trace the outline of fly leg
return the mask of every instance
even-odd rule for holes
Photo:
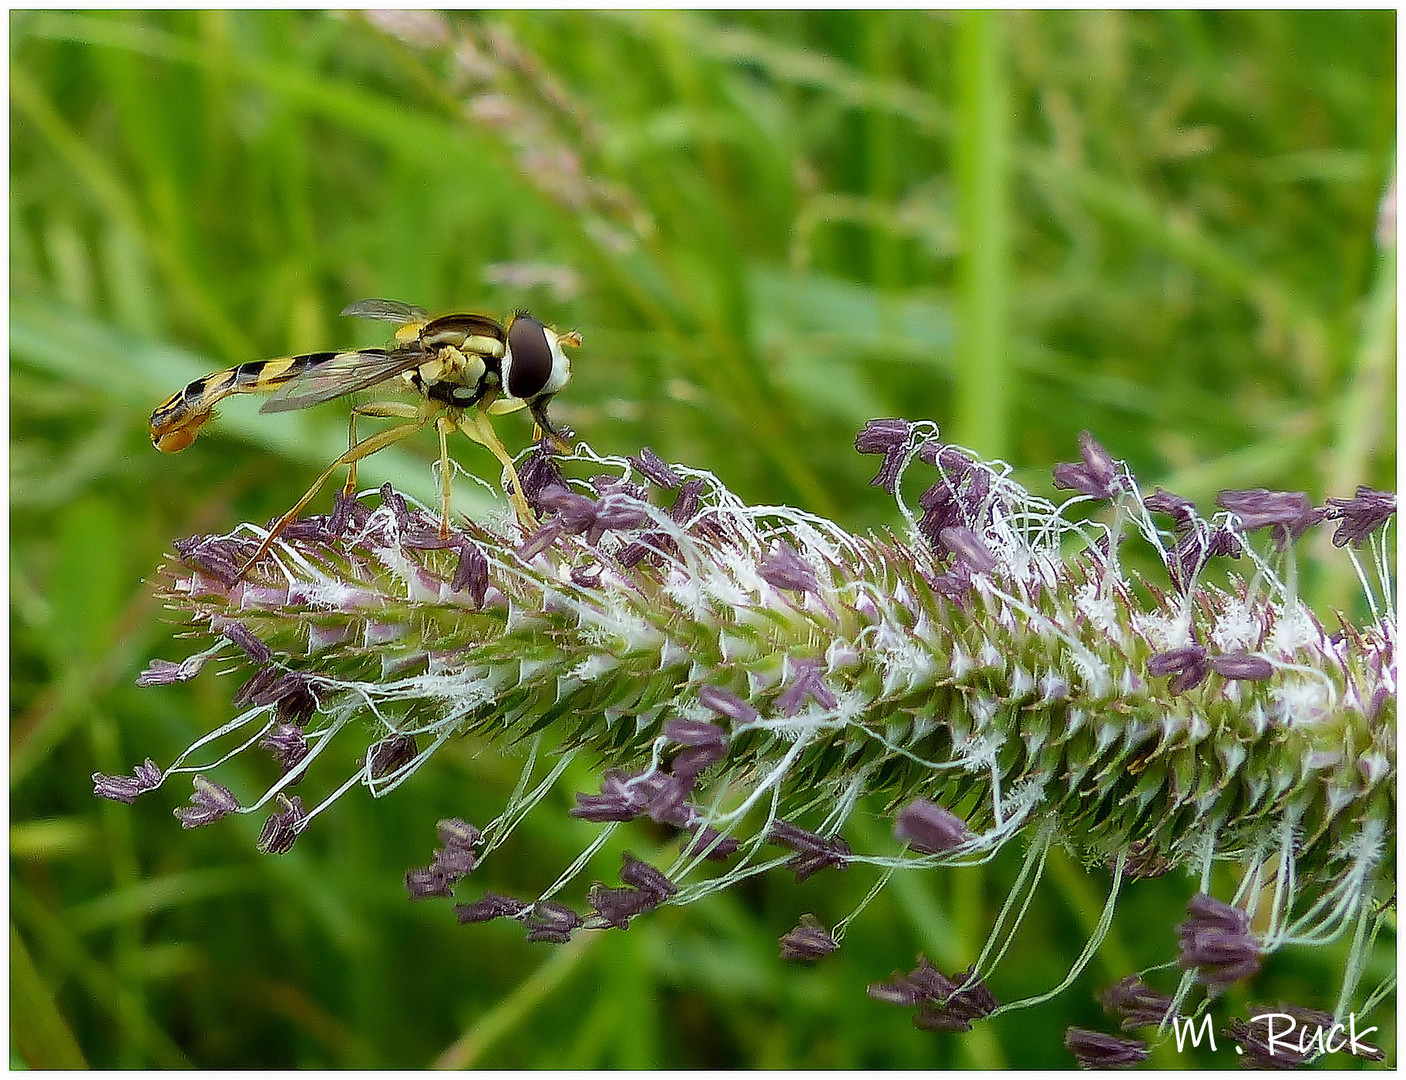
[[[321,474],[300,500],[272,526],[267,536],[250,559],[239,572],[240,578],[268,552],[275,540],[313,498],[338,468],[345,466],[354,467],[356,462],[423,428],[430,419],[429,415],[421,416],[417,411],[416,418],[405,424],[392,427],[376,433],[353,445]]]
[[[454,429],[454,421],[446,416],[439,416],[436,420],[436,429],[438,433],[440,446],[440,472],[442,503],[441,520],[439,534],[441,539],[447,539],[450,534],[450,520],[452,464],[449,458],[447,443],[447,434]]]
[[[534,420],[534,441],[539,441],[544,433],[548,436],[557,452],[563,454],[569,454],[572,449],[571,443],[566,436],[570,429],[565,433],[554,426],[547,416],[547,406],[551,397],[540,397],[529,403],[529,410]]]
[[[422,408],[406,402],[368,402],[352,406],[349,422],[348,452],[357,446],[356,431],[357,415],[379,418],[418,419],[422,417]],[[343,489],[343,498],[353,498],[356,492],[357,459],[353,459],[348,467],[348,477]]]
[[[478,409],[470,409],[457,420],[461,431],[472,440],[486,447],[501,463],[509,480],[507,495],[520,523],[527,529],[534,529],[538,524],[538,520],[528,504],[512,459],[498,438],[485,414]]]

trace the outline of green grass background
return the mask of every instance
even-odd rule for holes
[[[833,924],[872,883],[858,870],[794,886],[785,874],[558,949],[526,945],[514,925],[458,928],[446,903],[407,904],[400,874],[429,860],[437,816],[493,817],[520,764],[476,745],[455,744],[386,800],[350,792],[283,858],[256,855],[257,821],[239,819],[187,834],[169,814],[185,793],[166,789],[134,807],[96,803],[88,776],[173,754],[229,715],[234,679],[208,672],[189,686],[138,690],[132,680],[151,658],[185,655],[146,583],[174,538],[280,514],[344,443],[345,405],[271,417],[235,401],[192,449],[170,458],[149,447],[145,416],[190,377],[253,358],[377,341],[385,329],[336,318],[350,300],[387,295],[438,310],[531,311],[586,338],[555,414],[601,452],[655,451],[712,470],[749,501],[786,501],[862,530],[898,520],[850,440],[870,417],[935,418],[952,439],[1006,459],[1039,491],[1086,427],[1140,475],[1209,506],[1218,487],[1266,486],[1327,495],[1395,485],[1395,252],[1378,219],[1395,154],[1395,13],[829,13],[456,14],[448,44],[417,39],[414,25],[323,13],[11,14],[10,270],[11,1062],[28,1066],[1037,1067],[1069,1064],[1060,1042],[1070,1022],[1110,1030],[1091,994],[1137,966],[1167,957],[1190,882],[1178,876],[1134,886],[1090,970],[1060,999],[958,1036],[927,1035],[862,991],[924,950],[949,971],[972,961],[1016,870],[1010,858],[985,870],[898,879],[854,926],[843,950],[813,970],[782,966],[775,941],[806,910]],[[1007,1001],[1058,983],[1096,919],[1108,878],[1057,854],[1036,907],[992,986]],[[462,893],[540,891],[594,831],[564,814],[585,773],[574,772]],[[1276,956],[1252,997],[1331,1004],[1342,948]],[[1349,564],[1322,539],[1306,545],[1303,585],[1320,610],[1361,608]],[[369,460],[363,478],[431,496],[429,435]],[[459,464],[493,479],[489,455],[464,441]],[[1235,1054],[1222,1052],[1155,1062],[1233,1068]],[[530,435],[520,415],[497,425],[514,450]],[[1389,944],[1368,970],[1368,987],[1392,969]],[[639,832],[629,846],[647,856],[665,840]],[[236,788],[254,767],[237,761],[222,776]],[[527,263],[556,286],[511,279]]]

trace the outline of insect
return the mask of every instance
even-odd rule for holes
[[[488,416],[528,408],[537,426],[562,453],[570,446],[546,415],[549,402],[570,380],[570,364],[562,346],[580,346],[579,332],[558,333],[522,310],[513,314],[505,324],[483,314],[462,313],[431,317],[422,308],[391,300],[367,299],[348,306],[341,315],[397,323],[393,341],[387,348],[314,353],[245,363],[195,380],[153,410],[149,434],[157,450],[174,453],[190,446],[220,400],[234,394],[273,392],[259,411],[267,413],[307,408],[352,393],[399,383],[419,394],[418,402],[370,401],[352,405],[347,449],[317,479],[300,500],[276,522],[241,574],[260,559],[340,466],[349,469],[344,494],[355,494],[358,461],[433,423],[440,440],[441,536],[449,536],[451,471],[446,436],[456,428],[494,454],[509,477],[508,497],[521,523],[528,528],[538,524],[525,498],[512,460],[491,426]],[[358,441],[357,417],[397,419],[401,422]]]

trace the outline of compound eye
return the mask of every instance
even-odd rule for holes
[[[507,391],[511,397],[526,400],[536,396],[548,383],[552,375],[554,363],[553,353],[543,324],[530,316],[521,315],[514,319],[507,333],[508,344]]]

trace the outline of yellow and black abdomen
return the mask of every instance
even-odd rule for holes
[[[231,394],[261,392],[274,390],[300,375],[327,362],[340,353],[320,352],[296,356],[249,362],[196,379],[158,406],[151,415],[149,425],[152,442],[157,449],[168,453],[181,451],[194,441],[201,427],[212,418],[214,405]]]

